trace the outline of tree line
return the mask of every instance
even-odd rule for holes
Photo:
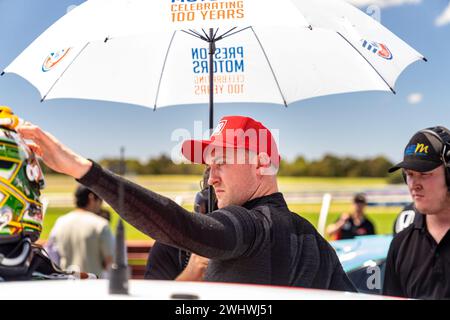
[[[292,161],[282,160],[280,165],[279,176],[310,177],[389,177],[390,180],[398,180],[397,176],[389,175],[387,171],[393,164],[385,156],[378,156],[371,158],[360,159],[351,157],[341,157],[331,154],[326,154],[322,158],[314,160],[309,160],[302,156],[299,156]],[[164,154],[144,162],[135,159],[125,159],[126,174],[147,175],[201,175],[204,168],[202,165],[185,164],[175,164],[168,155]],[[120,172],[120,160],[116,158],[106,158],[99,161],[101,165],[115,172]],[[43,166],[44,173],[54,173],[48,168]]]

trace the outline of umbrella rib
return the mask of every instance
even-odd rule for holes
[[[212,39],[210,39],[208,35],[202,27],[202,32],[203,32],[205,36],[209,43],[209,41],[212,41]]]
[[[195,30],[191,29],[189,29],[189,32],[188,32],[184,30],[180,30],[188,34],[198,38],[205,41],[209,40],[207,39],[202,35]]]
[[[343,35],[339,32],[337,32],[355,51],[359,53],[362,58],[367,62],[376,73],[388,87],[393,94],[396,94],[396,92],[390,85],[386,80],[380,73],[370,62],[352,43]]]
[[[201,38],[204,38],[201,34],[194,29],[189,29],[189,30],[191,33],[196,35]]]
[[[157,107],[157,103],[159,96],[160,88],[162,80],[163,75],[165,68],[169,52],[173,42],[175,35],[177,31],[174,31],[168,46],[164,60],[163,66],[161,71],[160,78],[158,84],[155,100],[154,105],[154,111],[155,111]],[[188,32],[185,33],[189,34]],[[183,30],[182,30],[182,31],[186,32]]]
[[[285,107],[287,107],[287,103],[276,76],[272,66],[270,62],[263,46],[254,29],[251,26],[247,28],[251,28],[252,31],[262,50],[266,60],[268,64],[273,76],[277,86],[280,94],[284,103]]]
[[[219,28],[217,28],[214,34],[212,39],[215,40],[216,38],[217,33],[219,32]]]
[[[249,26],[248,27],[241,29],[232,33],[229,33],[238,27],[235,27],[231,29],[217,38],[216,41],[218,41],[233,35],[246,30],[253,27]]]
[[[90,43],[91,42],[89,42],[84,45],[84,46],[80,51],[70,63],[60,75],[55,81],[52,85],[48,91],[43,97],[40,102],[43,102],[51,91],[55,86],[60,79],[62,78],[65,73],[72,65],[86,48]]]
[[[217,38],[223,38],[224,37],[229,33],[237,28],[238,27],[234,27],[232,28]]]

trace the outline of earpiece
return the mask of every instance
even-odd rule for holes
[[[432,135],[438,139],[443,145],[441,157],[445,168],[445,172],[446,184],[450,193],[450,132],[445,128],[441,126],[436,127],[429,128],[419,131],[422,133],[427,133]],[[403,171],[403,176],[406,183],[406,176]]]

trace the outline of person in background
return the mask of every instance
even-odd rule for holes
[[[393,172],[399,169],[403,170],[403,174],[416,209],[414,216],[410,225],[394,236],[390,246],[386,262],[386,270],[383,289],[383,294],[418,299],[450,299],[450,137],[450,131],[444,127],[438,126],[425,129],[415,133],[405,147],[403,160],[388,171]]]
[[[191,253],[187,251],[166,245],[158,241],[156,241],[151,250],[147,263],[145,278],[153,280],[167,280],[190,281],[202,281],[209,261],[209,259]],[[209,190],[207,182],[209,178],[209,167],[204,172],[203,178],[200,184],[201,190],[196,194],[194,202],[194,213],[207,214],[208,206],[208,192]],[[213,198],[215,203],[215,198],[213,193]],[[215,204],[215,210],[217,205]]]
[[[375,228],[373,224],[366,216],[364,210],[367,204],[366,196],[362,193],[357,193],[353,199],[353,211],[349,213],[343,213],[337,221],[333,224],[328,226],[326,230],[327,235],[335,240],[346,239],[350,239],[356,236],[371,235],[375,234]]]
[[[59,263],[63,269],[87,272],[92,273],[100,277],[104,277],[106,272],[111,264],[113,255],[113,236],[109,226],[108,221],[96,214],[100,211],[102,204],[102,199],[89,189],[80,185],[76,190],[75,195],[76,209],[64,215],[57,219],[49,237],[49,244],[57,253],[59,257]]]

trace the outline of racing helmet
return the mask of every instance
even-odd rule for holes
[[[36,156],[19,135],[13,128],[17,125],[17,121],[14,126],[8,125],[0,121],[0,245],[8,245],[16,243],[25,238],[29,238],[33,242],[39,239],[42,229],[45,209],[41,199],[41,191],[45,185],[43,174]],[[5,107],[0,107],[0,120],[7,118],[15,117],[9,108]]]

